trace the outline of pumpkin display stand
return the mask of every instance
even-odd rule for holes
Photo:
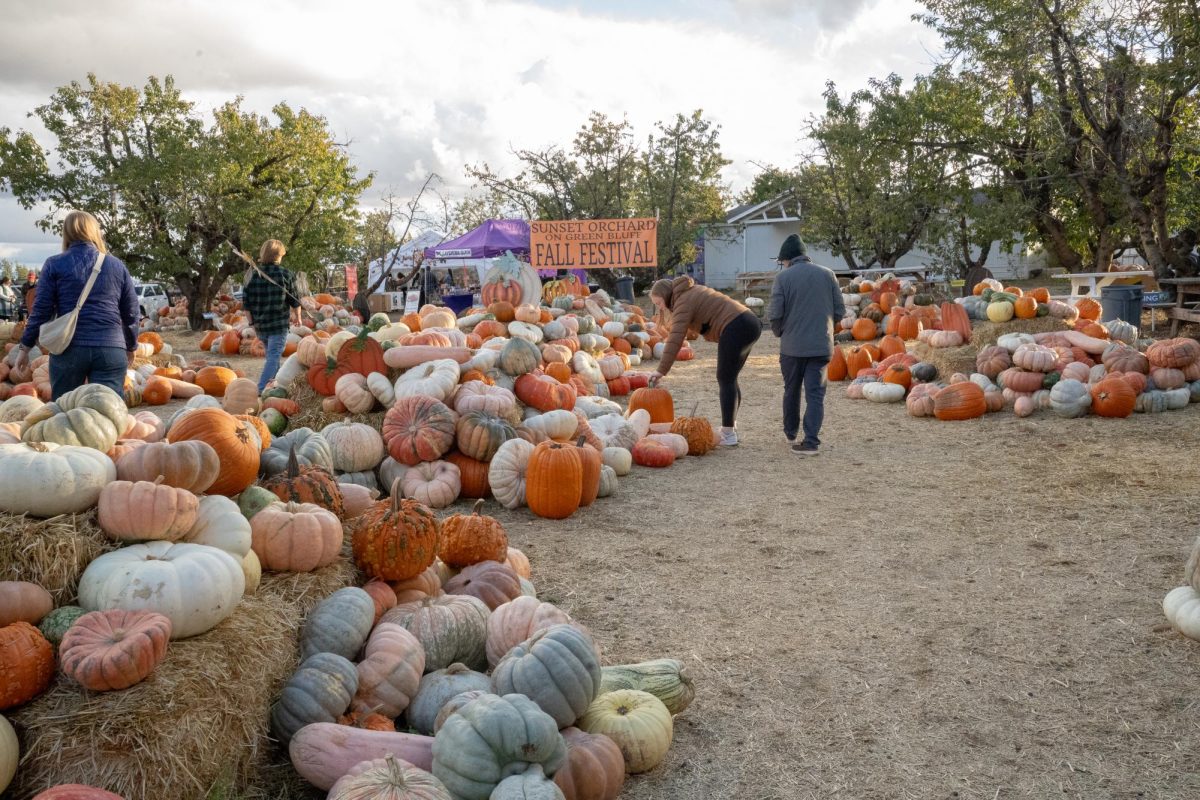
[[[8,716],[22,738],[23,761],[7,797],[30,798],[49,785],[72,782],[102,786],[130,800],[145,798],[204,799],[213,788],[260,786],[267,780],[275,784],[264,795],[304,796],[294,789],[282,790],[281,784],[300,786],[293,770],[270,766],[278,759],[268,735],[270,704],[298,661],[298,635],[303,618],[318,601],[354,581],[354,569],[347,558],[313,573],[265,574],[255,595],[243,598],[236,612],[208,634],[171,642],[165,659],[146,681],[123,691],[88,693],[59,674],[47,692]]]

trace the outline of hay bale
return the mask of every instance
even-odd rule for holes
[[[375,430],[381,430],[385,411],[380,409],[366,414],[330,413],[323,410],[321,403],[325,398],[314,390],[308,382],[305,376],[301,375],[293,383],[289,390],[289,395],[300,407],[300,412],[288,419],[288,429],[307,427],[317,431],[332,423],[341,421],[358,422],[369,425]]]
[[[934,348],[923,342],[912,344],[911,353],[921,360],[936,366],[940,378],[948,377],[958,371],[968,375],[975,371],[976,358],[980,350],[996,344],[999,336],[1009,333],[1023,333],[1032,334],[1070,329],[1062,320],[1051,317],[1041,317],[1027,320],[1015,319],[1005,323],[994,323],[987,321],[973,323],[971,341],[959,347],[947,348]]]
[[[145,682],[124,691],[90,693],[60,675],[47,692],[10,716],[21,740],[23,759],[9,797],[29,798],[52,784],[75,782],[104,787],[130,800],[204,799],[213,788],[249,786],[263,779],[262,769],[287,760],[269,738],[269,707],[298,662],[298,632],[304,616],[321,598],[354,581],[355,571],[348,559],[310,574],[265,574],[257,594],[243,599],[236,612],[210,633],[169,644],[165,660]],[[277,780],[298,788],[300,783],[278,768],[267,769]],[[296,788],[274,796],[301,796]]]
[[[95,523],[95,513],[63,514],[49,519],[38,519],[22,515],[0,513],[0,580],[17,580],[33,582],[48,590],[57,606],[75,603],[78,579],[88,564],[98,556],[117,548],[118,544],[107,537]]]
[[[978,350],[988,346],[995,345],[1000,335],[1011,333],[1019,333],[1034,334],[1068,330],[1069,326],[1062,320],[1054,317],[1047,316],[1030,319],[1014,319],[1004,323],[994,323],[986,320],[973,323],[971,344]]]
[[[938,379],[945,379],[958,371],[968,375],[975,371],[976,357],[978,353],[978,348],[972,344],[949,348],[934,348],[923,342],[917,342],[912,348],[911,353],[922,361],[933,365],[938,370]]]

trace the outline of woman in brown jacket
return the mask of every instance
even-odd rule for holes
[[[653,385],[668,373],[688,332],[692,331],[718,344],[717,377],[722,418],[721,445],[737,446],[736,417],[741,398],[738,376],[762,330],[761,320],[742,304],[708,287],[696,285],[690,277],[681,276],[671,280],[659,280],[651,288],[651,298],[655,306],[669,315],[670,332],[666,339],[657,372],[650,380]]]

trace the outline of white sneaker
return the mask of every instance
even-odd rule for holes
[[[738,446],[739,442],[736,430],[732,430],[730,431],[721,433],[720,445],[728,447]]]

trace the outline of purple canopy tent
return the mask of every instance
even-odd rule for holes
[[[530,249],[530,231],[528,222],[520,219],[489,219],[473,230],[455,239],[443,242],[424,251],[425,257],[431,259],[474,259],[499,257],[509,250],[522,261],[528,261]],[[585,270],[573,268],[572,273],[586,284],[587,275]],[[540,277],[555,277],[556,270],[537,270]]]

